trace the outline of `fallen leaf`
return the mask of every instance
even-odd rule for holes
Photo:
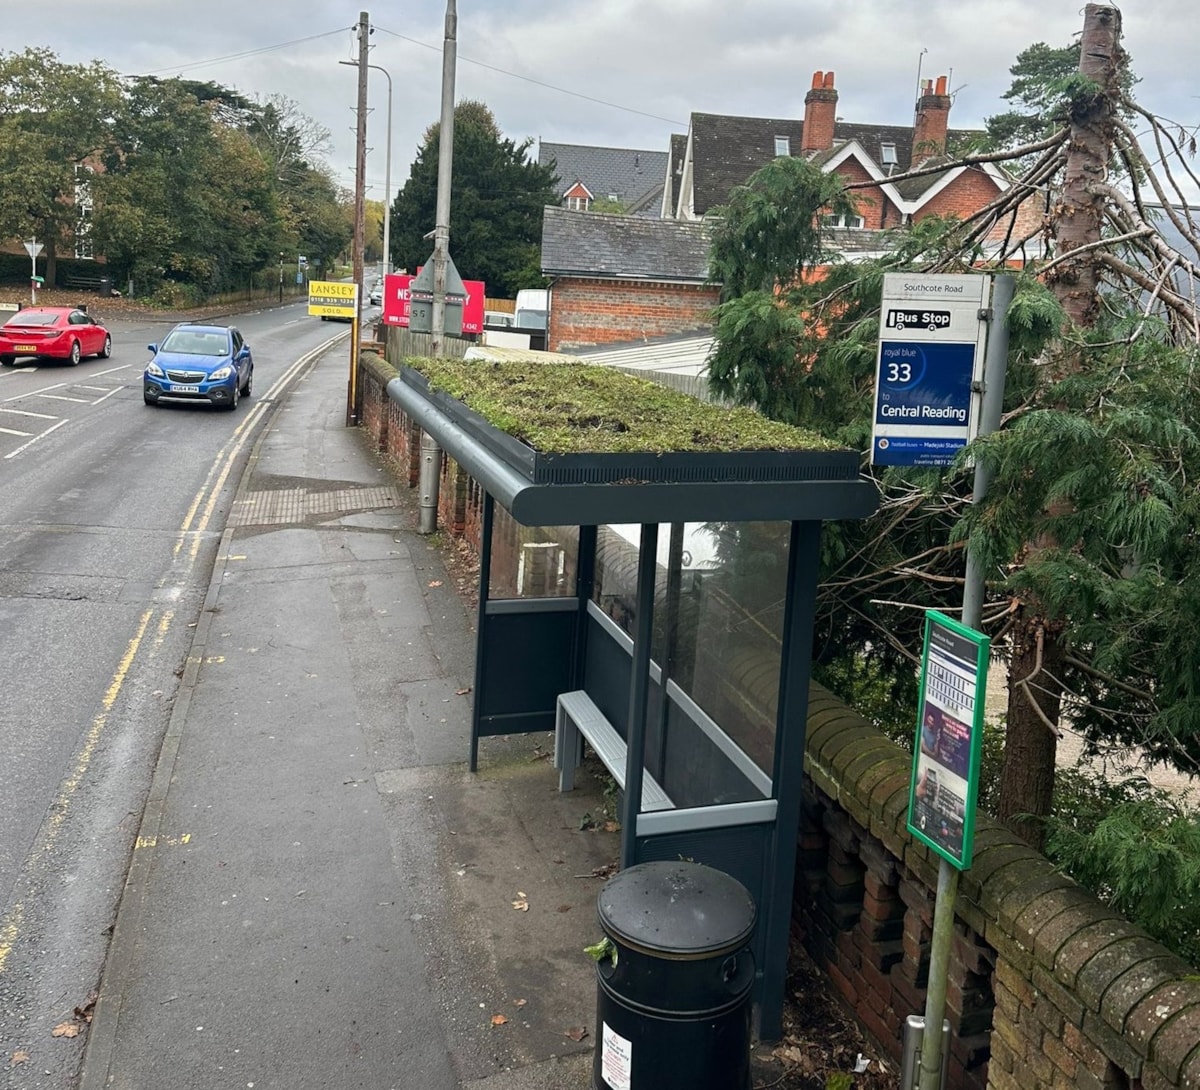
[[[472,690],[472,686],[467,687],[458,689],[455,690],[455,695],[464,695],[469,694]]]
[[[529,909],[529,904],[527,900],[522,897],[519,899],[512,901],[512,906],[515,910],[527,912]]]
[[[54,1028],[51,1032],[53,1037],[60,1038],[73,1038],[79,1035],[80,1028],[75,1022],[64,1022]]]
[[[21,1063],[27,1062],[30,1058],[28,1053],[23,1050],[18,1050],[13,1053],[11,1060],[11,1067]]]
[[[518,1008],[522,1008],[527,1005],[527,1000],[523,998],[514,1001],[514,1005]]]
[[[491,1018],[491,1024],[494,1026],[500,1026],[506,1024],[509,1020],[504,1014],[494,1014]]]
[[[564,1031],[564,1035],[576,1042],[580,1042],[589,1035],[586,1027],[579,1026],[571,1028]]]
[[[98,998],[95,994],[91,994],[83,1006],[75,1006],[73,1013],[75,1018],[90,1024],[93,1018],[95,1006]]]
[[[556,910],[559,913],[565,913],[571,911],[573,906],[569,904],[560,904]]]
[[[429,582],[428,586],[432,588],[437,588],[442,586],[443,582],[440,580],[434,580]]]

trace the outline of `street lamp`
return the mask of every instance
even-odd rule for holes
[[[391,270],[390,251],[390,178],[392,122],[392,79],[389,72],[381,66],[369,63],[366,67],[382,72],[387,79],[388,93],[386,128],[385,192],[384,196],[383,249],[384,268],[385,274]],[[346,60],[338,62],[342,64],[357,67],[357,62]]]

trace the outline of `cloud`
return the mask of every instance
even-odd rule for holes
[[[905,125],[911,118],[918,76],[948,75],[955,95],[951,125],[972,128],[1006,107],[999,97],[1010,84],[1009,69],[1022,49],[1040,40],[1054,46],[1068,44],[1083,26],[1081,5],[1032,0],[891,0],[861,0],[841,5],[805,0],[607,0],[584,9],[532,0],[459,0],[456,97],[486,101],[507,136],[665,151],[670,133],[684,131],[691,111],[800,118],[813,70],[835,71],[840,115],[850,121]],[[285,94],[331,131],[333,164],[343,185],[353,183],[356,73],[337,62],[351,59],[360,4],[295,0],[286,5],[210,0],[198,5],[164,0],[56,1],[40,5],[4,0],[4,46],[46,45],[68,63],[100,59],[124,74],[177,74],[231,85],[249,95]],[[412,0],[372,11],[371,63],[386,68],[392,79],[392,184],[401,185],[424,132],[440,111],[444,0]],[[1124,14],[1125,45],[1141,78],[1136,94],[1147,108],[1193,127],[1200,118],[1200,91],[1193,66],[1198,39],[1192,4],[1183,0],[1146,0]],[[382,73],[369,74],[368,195],[381,198],[385,169],[387,85]]]

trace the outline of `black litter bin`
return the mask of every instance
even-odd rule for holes
[[[682,862],[647,862],[624,870],[607,882],[597,899],[600,925],[615,951],[597,962],[597,1027],[592,1079],[593,1090],[750,1090],[751,992],[756,969],[750,944],[756,917],[755,903],[746,888],[731,876],[701,864]]]
[[[105,298],[111,297],[113,293],[113,279],[110,277],[103,277],[99,279],[98,291],[98,295]]]

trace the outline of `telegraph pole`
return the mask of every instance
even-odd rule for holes
[[[370,29],[368,12],[360,12],[358,27],[358,86],[356,120],[356,174],[352,254],[353,277],[357,290],[357,301],[351,332],[350,368],[347,397],[346,426],[355,426],[358,422],[358,363],[364,270],[365,204],[366,172],[366,126],[367,116],[369,41]]]

